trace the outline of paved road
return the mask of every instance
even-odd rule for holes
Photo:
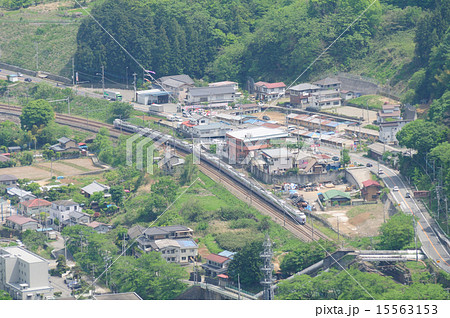
[[[393,197],[403,212],[414,215],[418,219],[416,228],[418,237],[422,245],[422,249],[428,258],[432,259],[438,267],[450,273],[450,253],[442,241],[439,237],[440,230],[434,220],[424,208],[421,208],[420,204],[413,198],[406,198],[406,192],[413,193],[412,189],[403,180],[399,172],[383,165],[379,165],[379,167],[383,170],[383,174],[379,175],[383,181],[390,190]],[[364,164],[372,163],[371,171],[377,174],[378,170],[378,162],[368,158],[363,157],[359,154],[350,153],[351,162],[356,162]],[[335,155],[339,155],[340,149],[321,146],[319,151],[330,153]],[[394,186],[398,187],[400,191],[393,191]],[[445,237],[442,232],[441,237]]]

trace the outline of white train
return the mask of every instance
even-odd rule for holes
[[[281,211],[291,218],[299,224],[304,225],[306,222],[306,215],[297,209],[263,188],[258,184],[249,179],[243,174],[238,172],[231,166],[222,161],[216,156],[209,153],[203,150],[199,150],[200,160],[216,168],[254,193],[277,209]],[[177,139],[172,136],[163,133],[156,130],[133,125],[119,119],[114,119],[114,128],[121,130],[140,134],[144,136],[150,136],[154,139],[162,138],[166,139],[169,144],[176,148],[188,153],[192,153],[193,146],[186,141]]]

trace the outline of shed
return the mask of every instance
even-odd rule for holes
[[[346,205],[350,203],[351,199],[350,195],[348,193],[334,189],[327,191],[323,193],[319,193],[318,195],[319,199],[323,202],[330,202],[331,205]]]

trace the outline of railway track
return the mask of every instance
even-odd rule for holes
[[[204,161],[200,161],[200,170],[215,181],[221,183],[232,193],[242,200],[248,202],[259,210],[265,214],[270,216],[273,220],[287,229],[295,236],[300,239],[307,242],[320,239],[330,240],[326,235],[316,230],[310,224],[300,225],[290,218],[285,216],[284,214],[248,189],[226,175],[222,173]],[[102,128],[108,128],[111,138],[118,138],[119,134],[131,135],[132,133],[124,131],[120,132],[112,125],[95,121],[90,121],[86,118],[82,118],[70,115],[55,113],[55,122],[79,129],[96,133]],[[20,116],[22,111],[20,107],[3,104],[0,104],[0,113],[16,116]],[[186,156],[186,153],[177,150],[181,156]]]

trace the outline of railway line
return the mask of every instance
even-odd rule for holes
[[[331,240],[325,235],[318,231],[308,224],[300,225],[288,216],[268,202],[248,189],[214,167],[207,162],[202,160],[199,167],[201,171],[214,180],[223,184],[226,188],[240,199],[248,202],[263,213],[271,217],[271,219],[284,227],[295,236],[303,241],[311,241],[320,239]],[[95,121],[90,121],[86,118],[81,118],[70,115],[55,113],[55,122],[66,125],[78,129],[97,133],[102,128],[107,128],[110,133],[110,137],[117,138],[121,134],[131,135],[132,133],[125,131],[120,132],[112,125]],[[0,104],[0,113],[16,116],[20,116],[22,107]],[[179,149],[177,151],[184,156],[187,154]]]

